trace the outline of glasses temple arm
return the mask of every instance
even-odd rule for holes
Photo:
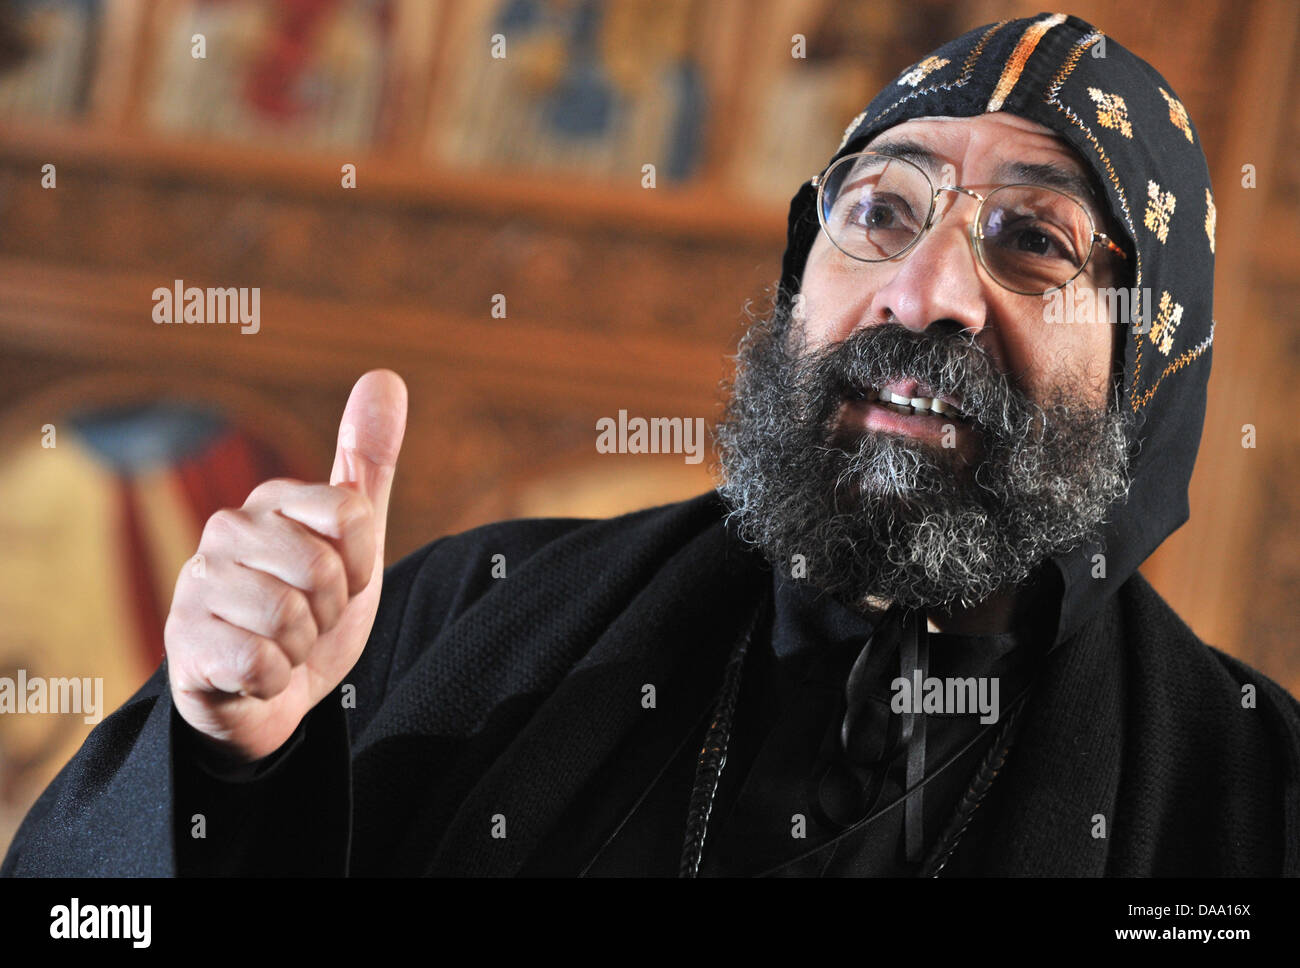
[[[1094,240],[1103,242],[1108,249],[1127,260],[1128,256],[1125,250],[1104,233],[1098,232],[1094,234]]]

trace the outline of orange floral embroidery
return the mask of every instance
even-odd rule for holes
[[[1163,355],[1168,356],[1172,349],[1174,336],[1183,316],[1184,309],[1182,305],[1174,302],[1168,291],[1163,291],[1159,302],[1158,313],[1151,330],[1151,341]]]
[[[1175,209],[1176,199],[1172,192],[1162,192],[1160,186],[1154,181],[1148,181],[1148,201],[1144,216],[1144,226],[1154,232],[1161,243],[1166,242],[1170,221]]]
[[[1171,95],[1162,87],[1158,89],[1169,106],[1169,119],[1172,124],[1183,132],[1189,142],[1194,140],[1187,112],[1182,102]]]
[[[1089,87],[1088,93],[1092,100],[1098,105],[1097,112],[1098,122],[1104,127],[1117,130],[1126,138],[1132,138],[1132,126],[1128,118],[1126,102],[1121,96],[1104,92],[1097,88]]]

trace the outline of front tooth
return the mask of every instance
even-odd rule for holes
[[[921,410],[928,410],[930,407],[930,398],[918,397],[916,398],[911,398],[910,404],[914,409]]]
[[[936,398],[931,401],[930,408],[933,412],[946,415],[952,412],[952,408],[944,403],[944,402]]]
[[[888,391],[882,388],[877,395],[879,400],[887,403],[891,402],[892,394]]]
[[[907,406],[911,406],[911,398],[890,392],[889,396],[890,403],[891,402],[898,405]]]

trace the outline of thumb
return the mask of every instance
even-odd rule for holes
[[[381,369],[367,372],[354,384],[340,423],[336,453],[329,484],[353,487],[370,500],[375,512],[376,545],[382,554],[390,493],[398,456],[404,436],[407,413],[407,389],[401,378],[394,371]]]

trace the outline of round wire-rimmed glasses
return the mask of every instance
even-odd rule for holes
[[[817,189],[817,216],[824,232],[837,249],[857,261],[882,262],[897,259],[915,247],[934,223],[940,193],[950,191],[968,195],[980,203],[967,232],[978,262],[995,282],[1016,294],[1040,296],[1065,287],[1086,269],[1098,244],[1127,260],[1127,253],[1096,226],[1089,210],[1073,195],[1045,185],[1021,183],[1000,186],[985,195],[957,185],[934,186],[926,171],[908,159],[866,151],[844,156],[811,181]]]

